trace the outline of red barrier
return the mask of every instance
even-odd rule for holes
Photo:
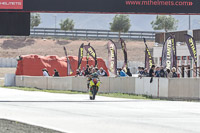
[[[50,56],[29,55],[28,55],[23,55],[25,56],[21,56],[21,60],[18,61],[17,69],[16,71],[16,75],[20,75],[35,76],[41,76],[43,75],[42,70],[44,68],[46,68],[51,76],[54,74],[54,69],[57,69],[58,73],[59,71],[60,76],[67,76],[67,61],[66,57]],[[78,63],[78,57],[76,56],[69,56],[69,58],[73,72],[71,76],[74,76],[76,73],[76,71]],[[97,60],[98,64],[98,68],[102,67],[107,73],[109,76],[109,73],[105,63],[103,59],[102,58],[98,58]],[[86,57],[83,57],[81,65],[81,69],[86,68],[86,64],[87,62]],[[90,56],[89,61],[89,65],[95,65],[95,62]]]

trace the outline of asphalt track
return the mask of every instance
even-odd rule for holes
[[[90,101],[88,95],[70,94],[58,94],[39,92],[31,92],[0,88],[0,118],[20,121],[26,123],[69,133],[162,133],[200,133],[200,102],[186,102],[143,100],[136,100],[113,98],[103,97],[97,96],[95,101]]]

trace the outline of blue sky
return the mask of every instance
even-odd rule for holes
[[[56,27],[59,28],[59,24],[61,20],[63,20],[67,18],[73,19],[75,23],[75,28],[78,29],[103,29],[108,30],[110,27],[109,23],[113,21],[112,20],[115,15],[116,14],[96,14],[76,13],[56,13],[58,14],[52,13],[41,13],[41,16],[42,22],[39,26],[39,27],[50,28],[54,28],[55,26],[55,17],[56,19]],[[133,31],[153,31],[153,30],[150,23],[151,23],[151,21],[155,20],[156,16],[157,15],[146,15],[134,14],[130,14],[129,17],[131,21],[131,26],[130,30]],[[172,15],[179,21],[178,26],[178,30],[188,30],[189,24],[188,26],[189,20],[189,16],[187,15]],[[200,27],[200,15],[194,15],[192,16],[191,17],[191,28],[194,29],[199,29]]]

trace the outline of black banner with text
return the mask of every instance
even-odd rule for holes
[[[199,14],[200,12],[200,1],[198,0],[2,0],[2,2],[0,2],[0,10],[3,11],[18,11],[39,12],[85,12],[106,13],[141,13],[145,14],[168,13],[172,13],[177,14],[175,13],[187,14],[189,13],[194,14],[192,13]]]

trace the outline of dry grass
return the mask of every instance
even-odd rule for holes
[[[8,39],[2,38],[0,40],[0,57],[16,57],[20,55],[34,54],[43,55],[53,55],[64,56],[63,46],[65,46],[67,49],[68,54],[71,55],[77,56],[78,54],[78,50],[80,46],[82,43],[86,44],[90,43],[95,49],[98,57],[103,57],[101,58],[107,59],[108,54],[107,49],[107,40],[66,40],[62,39],[58,40],[50,39],[38,39],[28,38],[22,39],[12,38]],[[137,61],[144,62],[144,51],[145,47],[143,41],[127,41],[125,40],[127,45],[128,55],[128,60],[131,61]],[[121,49],[118,49],[118,60],[123,60],[123,53]],[[150,49],[153,47],[154,42],[147,42]],[[19,45],[18,49],[15,45]],[[23,44],[21,45],[18,44]]]

